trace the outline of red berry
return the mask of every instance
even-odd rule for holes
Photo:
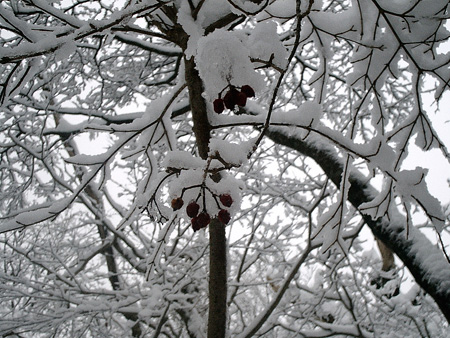
[[[213,101],[214,110],[217,114],[221,114],[224,110],[225,109],[224,100],[223,100],[219,98]]]
[[[223,100],[226,108],[232,110],[234,109],[237,103],[237,96],[239,92],[233,87],[225,95]]]
[[[221,209],[218,214],[218,217],[219,221],[226,225],[227,224],[228,224],[231,218],[229,211],[224,209]]]
[[[201,229],[202,227],[201,228],[200,224],[198,220],[198,217],[195,217],[191,219],[192,230],[194,230],[194,232],[195,232]]]
[[[252,87],[248,85],[245,85],[241,87],[241,92],[245,94],[248,97],[253,97],[255,96],[255,92]]]
[[[197,216],[200,208],[199,204],[195,203],[197,202],[192,202],[187,205],[186,210],[187,215],[192,218]]]
[[[175,211],[181,209],[184,203],[181,197],[176,198],[172,199],[171,204],[172,209]]]
[[[207,227],[211,220],[210,216],[209,214],[205,212],[201,212],[196,218],[197,218],[198,224],[199,224],[201,228]]]
[[[246,105],[247,97],[244,92],[237,92],[236,97],[236,103],[237,105],[242,107]]]
[[[198,217],[195,217],[191,219],[191,224],[194,231],[195,232],[201,229],[201,226],[199,222]]]
[[[232,197],[228,194],[223,194],[219,197],[221,202],[225,207],[229,207],[231,206],[233,202]]]

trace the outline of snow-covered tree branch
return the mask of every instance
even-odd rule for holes
[[[0,244],[1,251],[0,290],[2,302],[0,329],[1,336],[110,337],[323,337],[327,336],[370,337],[446,337],[450,313],[449,141],[444,128],[450,95],[449,8],[448,0],[127,0],[123,1],[45,0],[4,0],[0,5]]]

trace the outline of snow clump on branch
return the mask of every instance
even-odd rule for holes
[[[200,39],[198,45],[196,63],[200,76],[204,82],[206,95],[211,99],[216,97],[222,90],[230,84],[237,87],[245,85],[250,85],[256,92],[265,86],[262,76],[255,71],[250,59],[250,52],[241,39],[240,34],[223,30],[217,30],[212,33]]]

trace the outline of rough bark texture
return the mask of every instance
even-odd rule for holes
[[[224,224],[214,218],[209,225],[210,241],[209,303],[208,330],[208,338],[220,338],[225,337],[227,317],[227,272],[226,249],[226,237]],[[200,157],[204,159],[208,157],[211,126],[208,121],[206,104],[202,96],[203,88],[203,83],[195,66],[195,59],[185,59],[185,74],[187,85],[189,92],[190,105],[193,121],[193,128]]]
[[[227,316],[227,258],[226,241],[225,226],[221,222],[214,218],[209,225],[210,241],[210,260],[209,265],[210,269],[209,292],[209,307],[208,330],[208,338],[220,338],[225,337],[226,332]]]
[[[365,222],[371,229],[375,236],[397,255],[408,268],[414,277],[416,281],[435,301],[448,321],[450,322],[450,290],[442,285],[445,281],[435,278],[433,273],[425,270],[428,265],[424,261],[425,257],[417,256],[413,246],[415,242],[408,238],[406,231],[406,224],[396,227],[388,226],[390,221],[383,217],[373,221],[369,216],[364,216]],[[343,164],[329,151],[317,148],[310,144],[297,138],[288,136],[274,129],[270,129],[265,133],[270,139],[279,144],[284,145],[314,159],[335,185],[339,187],[343,171]],[[348,199],[356,209],[363,203],[370,201],[376,194],[371,186],[364,182],[359,178],[351,175],[349,179],[351,186],[348,193]],[[429,247],[433,247],[431,243]]]
[[[189,98],[193,121],[193,131],[195,135],[199,154],[201,158],[206,159],[208,155],[209,144],[211,127],[208,120],[207,113],[206,104],[202,96],[203,90],[203,84],[201,79],[195,66],[195,62],[194,57],[190,59],[185,59],[185,75],[189,93]]]

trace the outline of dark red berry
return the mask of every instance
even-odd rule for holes
[[[187,215],[192,218],[197,216],[200,208],[199,204],[195,203],[197,202],[192,202],[187,205],[186,210]]]
[[[231,218],[229,211],[224,209],[221,209],[218,214],[218,217],[219,221],[226,225],[227,224],[228,224]]]
[[[171,204],[172,209],[175,211],[181,209],[184,203],[181,197],[176,198],[172,199]]]
[[[198,217],[195,217],[191,219],[191,224],[194,231],[195,232],[201,229],[202,228],[198,219]]]
[[[223,100],[219,98],[213,101],[214,110],[217,114],[221,114],[224,110],[225,109],[224,100]]]
[[[247,97],[243,92],[237,92],[236,99],[236,104],[239,106],[244,107],[246,105]]]
[[[237,97],[239,93],[236,89],[236,88],[232,87],[225,95],[223,100],[226,108],[232,110],[234,109],[237,103]]]
[[[225,207],[229,207],[231,206],[233,202],[232,197],[228,194],[223,194],[219,197],[221,202]]]
[[[255,92],[252,87],[248,85],[245,85],[241,87],[241,92],[245,94],[248,97],[253,97],[255,96]]]
[[[205,212],[202,212],[196,217],[199,224],[201,228],[207,227],[211,220],[210,216],[209,214]]]

